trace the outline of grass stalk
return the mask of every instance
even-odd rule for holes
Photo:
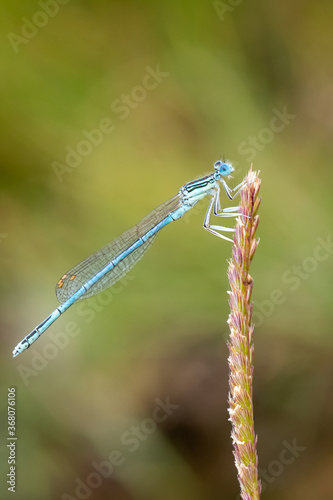
[[[260,500],[261,485],[258,475],[257,437],[254,428],[252,390],[253,374],[253,334],[254,326],[251,322],[252,308],[251,296],[253,285],[253,281],[249,271],[251,262],[259,241],[255,236],[259,221],[257,213],[261,199],[257,197],[260,186],[260,180],[257,173],[252,170],[252,166],[245,179],[245,184],[241,192],[240,214],[247,215],[238,217],[235,229],[232,257],[229,263],[228,276],[231,289],[229,293],[230,314],[228,321],[230,332],[230,336],[228,344],[229,352],[229,412],[232,429],[231,435],[233,444],[233,450],[241,493],[241,499],[246,500]]]

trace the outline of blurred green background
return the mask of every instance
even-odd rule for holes
[[[201,229],[208,200],[204,200],[185,217],[162,232],[147,255],[112,292],[73,306],[31,349],[12,360],[12,348],[57,306],[54,284],[68,269],[131,226],[160,203],[174,195],[183,184],[212,171],[213,162],[223,156],[233,161],[237,169],[231,184],[240,183],[252,163],[261,172],[260,243],[251,269],[254,278],[255,360],[254,400],[260,471],[267,499],[331,498],[333,489],[332,318],[332,94],[332,2],[286,1],[164,2],[46,0],[25,2],[1,1],[1,220],[0,234],[1,280],[1,486],[1,498],[12,498],[7,489],[7,388],[16,387],[17,463],[16,499],[25,499],[236,499],[239,491],[233,460],[227,409],[228,380],[227,351],[228,284],[226,272],[232,246]],[[89,134],[96,144],[83,143]]]

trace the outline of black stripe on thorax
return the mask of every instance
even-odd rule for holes
[[[210,183],[214,184],[215,180],[211,175],[189,182],[182,187],[189,193],[195,189],[205,187]]]

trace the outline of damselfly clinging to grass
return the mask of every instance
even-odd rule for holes
[[[13,351],[14,357],[28,348],[54,323],[59,316],[78,300],[87,298],[101,292],[110,287],[124,276],[139,261],[150,246],[159,230],[171,222],[182,217],[199,201],[207,195],[212,196],[202,225],[213,234],[228,241],[233,241],[221,233],[226,232],[233,232],[233,228],[216,225],[210,225],[210,217],[213,211],[214,215],[221,217],[238,217],[238,207],[230,207],[222,209],[220,203],[220,181],[230,201],[234,199],[242,188],[242,183],[232,189],[227,184],[224,178],[229,177],[234,169],[230,163],[220,160],[214,163],[214,172],[209,175],[185,184],[174,197],[157,207],[132,228],[126,231],[100,250],[90,256],[63,275],[56,285],[56,294],[61,305],[53,312],[18,344]]]

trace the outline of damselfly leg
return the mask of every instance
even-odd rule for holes
[[[232,242],[234,241],[219,232],[234,232],[234,228],[227,227],[218,225],[210,225],[210,217],[213,211],[214,216],[223,217],[238,217],[244,214],[239,213],[239,207],[231,207],[221,208],[220,195],[220,189],[218,186],[212,197],[207,210],[203,225],[203,227],[211,233],[223,239]],[[244,181],[232,189],[224,182],[223,183],[224,189],[230,200],[232,200],[238,195],[244,185]],[[235,194],[232,192],[236,190]]]

